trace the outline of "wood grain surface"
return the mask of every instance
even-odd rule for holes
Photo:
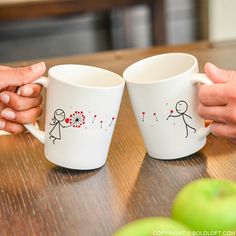
[[[223,139],[209,135],[206,146],[198,153],[182,159],[171,161],[163,161],[150,158],[146,153],[128,98],[127,91],[125,91],[107,162],[105,166],[99,169],[91,171],[78,171],[61,168],[52,164],[45,159],[43,151],[43,145],[29,134],[0,136],[0,235],[54,235],[109,236],[126,223],[139,218],[151,216],[169,216],[172,202],[179,190],[186,184],[196,179],[207,177],[236,180],[236,146]],[[45,61],[48,67],[56,64],[73,63],[93,65],[108,69],[121,74],[126,67],[133,62],[142,58],[160,53],[177,51],[191,53],[199,59],[201,72],[205,62],[210,61],[225,68],[236,69],[236,43],[228,43],[216,44],[201,42],[189,45],[166,47],[158,47],[147,49],[138,49],[99,53],[91,55],[49,59]],[[13,64],[18,66],[29,64],[33,62],[21,62]]]

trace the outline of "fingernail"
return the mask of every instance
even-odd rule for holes
[[[0,120],[0,129],[4,129],[6,124],[4,120]]]
[[[219,68],[215,65],[211,63],[209,63],[209,68],[210,66],[211,70],[218,70]]]
[[[40,63],[35,64],[31,66],[31,70],[35,73],[42,72],[44,69],[45,71],[45,63],[44,62],[40,62]]]
[[[23,96],[29,96],[33,94],[33,89],[30,87],[26,87],[20,90],[23,90],[21,91],[20,91]]]
[[[9,95],[5,93],[1,93],[0,96],[1,101],[6,104],[9,103],[10,99],[10,96]]]
[[[1,114],[4,118],[12,120],[15,119],[16,116],[14,111],[13,111],[9,109],[4,109],[6,110],[3,110]]]

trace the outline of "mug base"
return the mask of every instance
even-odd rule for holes
[[[163,160],[175,160],[188,157],[189,156],[194,154],[195,153],[196,153],[204,147],[206,143],[206,139],[201,143],[202,144],[197,147],[199,148],[197,148],[193,151],[184,152],[177,154],[172,154],[174,153],[168,154],[154,153],[147,151],[148,156],[154,159]]]
[[[73,164],[73,165],[68,164],[64,163],[55,162],[51,160],[46,157],[47,160],[53,164],[57,166],[73,170],[94,170],[98,169],[102,167],[106,164],[106,162],[104,163],[99,164],[95,166],[96,165],[92,166],[83,166],[79,165],[77,166]]]

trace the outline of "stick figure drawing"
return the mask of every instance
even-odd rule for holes
[[[84,124],[86,124],[86,117],[87,115],[83,112],[85,111],[79,110],[72,112],[67,118],[64,110],[60,109],[56,109],[53,114],[52,122],[48,124],[52,126],[52,127],[49,133],[49,139],[52,139],[53,144],[55,144],[56,140],[61,140],[62,138],[62,134],[61,132],[63,128],[66,128],[71,127],[74,129],[80,130],[84,128],[84,129],[88,130],[88,126]],[[112,126],[115,122],[116,116],[111,116],[113,117],[106,119],[108,120],[100,120],[100,129],[103,130],[104,126],[112,127]],[[91,129],[92,127],[96,129],[97,126],[94,125],[97,115],[93,115],[93,119],[91,123]]]
[[[52,120],[53,123],[48,123],[53,126],[53,127],[49,133],[49,139],[53,138],[53,143],[54,145],[56,140],[61,140],[61,128],[64,128],[72,126],[70,125],[68,126],[62,125],[62,123],[65,119],[65,112],[61,109],[56,109],[54,113],[54,118]]]
[[[171,117],[179,117],[181,116],[184,122],[186,129],[186,134],[185,138],[189,137],[188,136],[188,130],[189,128],[193,130],[195,134],[196,130],[196,129],[188,124],[186,120],[187,117],[191,119],[193,118],[187,114],[186,113],[188,109],[188,105],[185,101],[181,100],[176,103],[175,109],[178,114],[176,115],[172,115],[173,111],[171,111],[171,112],[167,118],[167,120]]]

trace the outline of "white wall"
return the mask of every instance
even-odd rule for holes
[[[209,39],[213,41],[218,41],[231,40],[236,38],[236,1],[234,0],[209,0]]]

